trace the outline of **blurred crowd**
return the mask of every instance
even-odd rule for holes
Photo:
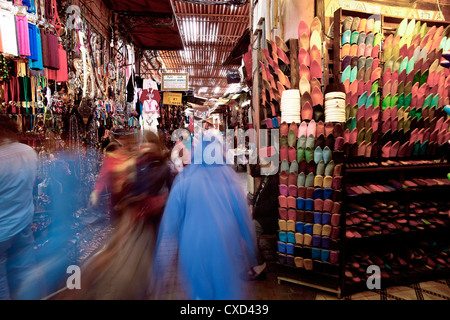
[[[173,145],[168,147],[169,138],[152,133],[118,128],[112,132],[111,141],[104,151],[104,158],[94,187],[89,198],[88,211],[99,207],[103,194],[110,193],[109,203],[112,231],[103,246],[80,266],[79,279],[73,278],[74,286],[65,288],[51,299],[81,299],[85,300],[114,299],[128,300],[161,299],[167,280],[168,264],[175,266],[177,275],[187,299],[244,299],[243,280],[256,280],[263,274],[265,265],[258,252],[256,237],[262,230],[261,221],[252,216],[252,211],[263,212],[263,220],[272,214],[268,204],[250,206],[235,169],[224,161],[210,161],[224,156],[223,137],[215,130],[205,130],[200,137],[187,141],[181,137],[171,138]],[[39,160],[34,150],[16,139],[18,132],[14,122],[7,116],[0,116],[0,299],[44,299],[50,294],[44,273],[52,273],[52,265],[66,263],[61,247],[55,247],[45,263],[36,263],[33,234],[30,225],[34,215],[33,192]],[[70,203],[62,197],[56,210],[62,212],[55,233],[59,243],[64,243],[68,222],[64,219]],[[274,193],[268,186],[275,186],[266,179],[258,192]],[[53,281],[65,284],[69,274],[62,274]],[[202,152],[201,161],[192,161],[194,155]],[[268,196],[261,195],[260,199],[271,200]]]

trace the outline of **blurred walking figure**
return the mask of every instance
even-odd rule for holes
[[[93,190],[90,196],[89,206],[95,208],[99,206],[100,202],[100,197],[104,194],[111,194],[110,204],[109,202],[113,220],[115,219],[114,207],[118,201],[117,197],[120,197],[120,194],[112,191],[111,189],[113,185],[113,171],[128,157],[130,152],[137,147],[137,133],[124,128],[115,128],[111,134],[111,141],[105,149],[103,154],[105,154],[102,166],[99,172],[98,177]]]
[[[206,299],[228,300],[244,298],[243,282],[238,275],[256,264],[255,252],[256,246],[255,232],[244,193],[241,188],[238,176],[232,168],[227,165],[223,156],[222,137],[212,130],[204,131],[203,138],[196,138],[191,154],[194,158],[202,156],[202,161],[193,159],[175,179],[161,222],[157,245],[153,280],[162,279],[167,269],[167,263],[178,263],[178,274],[188,299]],[[165,283],[159,283],[159,290],[164,290]]]
[[[39,299],[38,291],[40,286],[38,282],[35,267],[36,260],[33,247],[34,239],[31,227],[34,213],[33,192],[37,171],[38,158],[36,152],[29,146],[18,142],[18,129],[15,121],[5,115],[0,115],[0,299]]]
[[[160,221],[172,182],[172,174],[167,162],[169,155],[156,134],[149,132],[145,135],[146,141],[137,148],[133,150],[121,148],[119,153],[121,161],[111,172],[112,183],[111,188],[115,201],[114,210],[117,216],[117,221],[112,234],[104,248],[87,261],[81,270],[81,290],[74,290],[63,298],[69,299],[102,300],[138,300],[147,298],[155,246]]]

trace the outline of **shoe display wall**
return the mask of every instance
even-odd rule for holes
[[[450,72],[442,66],[442,51],[446,50],[450,27],[444,22],[428,22],[387,17],[381,15],[338,9],[335,14],[333,49],[333,86],[344,93],[324,91],[324,78],[314,61],[325,55],[318,39],[323,35],[317,19],[309,26],[301,21],[298,28],[298,84],[289,82],[293,77],[284,77],[280,65],[284,65],[284,71],[296,69],[283,63],[274,54],[274,42],[270,42],[269,48],[263,56],[261,66],[265,85],[270,84],[272,78],[278,85],[272,85],[272,101],[270,90],[265,90],[266,97],[261,98],[280,115],[280,153],[278,243],[279,271],[284,280],[301,278],[303,285],[321,278],[324,287],[338,287],[337,292],[344,295],[361,290],[366,290],[367,270],[368,265],[378,265],[381,270],[382,286],[413,283],[422,276],[432,279],[450,275],[448,231],[450,227],[448,194],[450,186],[447,176],[450,165],[448,161],[450,133],[450,121],[444,107],[449,104]],[[285,276],[286,268],[290,269],[289,277]]]
[[[450,25],[443,21],[425,21],[413,19],[403,19],[339,9],[335,12],[334,21],[342,22],[334,25],[334,80],[343,84],[346,92],[346,120],[344,130],[344,151],[342,221],[342,291],[344,295],[354,292],[367,290],[368,265],[380,266],[382,287],[401,284],[410,284],[419,279],[443,279],[450,275],[448,232],[450,228],[448,194],[450,190],[447,174],[450,167],[448,159],[450,132],[450,120],[445,110],[449,102],[450,71],[442,65],[442,53],[448,49],[447,39],[450,33]]]
[[[279,197],[278,244],[279,276],[284,275],[288,268],[292,271],[290,279],[294,281],[300,276],[306,283],[316,276],[324,278],[330,287],[338,288],[340,269],[340,259],[342,179],[345,113],[341,122],[325,121],[327,117],[337,117],[337,110],[324,110],[324,83],[322,66],[323,54],[323,31],[320,21],[316,16],[310,26],[301,20],[298,29],[298,58],[299,82],[293,86],[299,89],[282,87],[281,100]]]

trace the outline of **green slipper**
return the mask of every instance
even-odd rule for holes
[[[373,28],[373,32],[376,33],[381,33],[381,19],[380,15],[375,15]]]
[[[391,98],[390,108],[391,106],[391,108],[396,106],[398,102],[399,96],[400,95],[396,94]]]
[[[354,31],[351,35],[350,40],[350,44],[357,44],[359,39],[359,33],[358,31]]]
[[[342,73],[341,78],[341,83],[343,83],[346,81],[344,80],[350,79],[351,67],[349,64],[344,70]]]
[[[355,116],[354,118],[352,118],[351,122],[350,131],[353,131],[357,126],[357,120]]]
[[[358,71],[357,66],[356,66],[351,69],[350,78],[349,76],[350,83],[351,83],[357,79],[357,75]]]
[[[401,62],[399,68],[399,74],[404,70],[406,70],[408,63],[408,57],[405,57]]]
[[[429,69],[425,70],[425,72],[421,75],[419,83],[419,86],[421,86],[425,83],[426,83],[428,78],[429,70],[427,70]]]
[[[351,30],[348,30],[344,31],[344,32],[342,36],[342,40],[341,45],[343,45],[347,43],[350,43],[351,34]]]
[[[381,33],[377,33],[374,38],[373,45],[373,47],[378,46],[376,45],[381,45],[382,38],[382,34]]]
[[[425,36],[427,32],[427,24],[425,21],[421,26],[420,30],[421,38],[425,37]]]
[[[378,81],[374,81],[372,84],[371,88],[371,92],[378,92],[379,86],[379,81],[377,80]]]
[[[397,107],[400,108],[404,106],[404,93],[401,93],[399,96],[397,104]]]
[[[425,108],[425,107],[429,107],[431,105],[433,98],[433,94],[429,94],[425,99],[422,107]]]
[[[420,84],[421,76],[421,72],[419,69],[415,74],[413,80],[413,84],[417,83],[418,81]]]
[[[314,150],[312,148],[308,147],[307,147],[305,151],[305,159],[308,164],[311,160],[315,159],[314,158]]]
[[[418,119],[420,119],[422,115],[422,110],[419,108],[418,107],[415,111],[415,117]]]
[[[423,156],[427,153],[426,152],[429,142],[429,140],[424,141],[420,146],[419,149],[419,156]]]
[[[420,21],[417,21],[414,28],[413,33],[413,37],[417,35],[420,31],[421,25]]]
[[[361,106],[366,104],[367,100],[367,91],[365,91],[358,99],[358,108],[362,107]]]
[[[408,62],[406,68],[406,73],[408,74],[414,70],[414,66],[415,62],[414,57],[411,57]]]
[[[304,158],[305,160],[305,149],[303,147],[299,147],[298,149],[297,147],[297,162],[300,163]]]
[[[430,107],[432,107],[437,108],[438,106],[439,98],[439,94],[436,94],[433,98],[431,102]]]
[[[375,92],[372,92],[367,98],[367,100],[365,104],[366,108],[367,108],[373,105],[375,98]]]
[[[390,107],[391,101],[391,95],[390,93],[385,97],[384,98],[382,102],[382,110],[385,110]]]
[[[403,105],[406,107],[404,108],[409,108],[410,104],[411,105],[412,94],[410,91],[410,94],[409,92],[405,98],[405,102],[404,100]]]
[[[418,156],[420,151],[420,148],[421,144],[419,140],[415,142],[413,148],[412,152],[412,156]]]

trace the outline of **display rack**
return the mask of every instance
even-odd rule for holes
[[[292,176],[286,185],[292,192],[288,193],[291,203],[287,206],[279,203],[279,229],[277,235],[278,252],[277,277],[278,282],[288,282],[327,291],[340,296],[340,267],[338,263],[340,253],[339,224],[340,215],[341,187],[337,184],[332,187],[321,183],[321,178],[330,182],[334,175],[333,170],[326,176],[314,168],[313,160],[302,161],[297,155],[296,160],[299,167],[294,182]],[[324,107],[323,96],[326,87],[330,82],[331,71],[329,67],[331,64],[328,54],[330,43],[324,40],[322,27],[316,16],[310,27],[314,26],[314,30],[320,29],[319,37],[315,37],[312,30],[309,39],[289,39],[286,43],[290,60],[290,89],[298,89],[301,95],[300,102],[302,106],[308,103],[316,111],[318,104]],[[312,127],[316,124],[323,129],[321,134],[312,129],[314,138],[312,143],[323,148],[325,144],[324,140],[330,133],[324,134],[325,116],[310,115],[306,113],[301,115],[300,121],[285,121],[281,116],[280,127],[280,149],[286,144],[282,137],[286,134],[281,126],[287,126],[296,132],[296,140],[300,138],[297,133],[305,124]],[[303,63],[303,67],[307,67],[316,86],[311,85],[310,92],[302,86],[301,77],[308,73],[304,69],[302,74],[299,52],[303,49],[309,54],[311,64]],[[314,185],[305,184],[302,191],[294,192],[292,188],[301,187],[296,177],[302,173],[314,176]],[[317,94],[317,87],[323,97],[318,103],[310,101],[312,93]],[[335,165],[342,165],[340,161],[334,152],[331,158]],[[291,174],[294,167],[294,159],[289,159]],[[334,149],[334,138],[329,147],[339,153],[343,151]],[[280,176],[284,174],[283,162],[281,158]],[[312,68],[314,64],[322,69],[319,77],[317,69]],[[311,204],[304,206],[300,205],[301,199]],[[295,198],[300,202],[295,205],[291,202]],[[328,207],[319,204],[327,200]],[[326,160],[322,165],[327,166],[330,160]],[[333,129],[337,123],[329,122]],[[316,52],[320,52],[320,62],[317,57]],[[284,217],[283,210],[290,212]],[[283,227],[283,223],[287,224],[287,229]],[[297,142],[292,147],[297,149]],[[314,48],[315,43],[321,44]],[[333,215],[333,222],[329,219]],[[287,239],[282,238],[287,234]],[[312,202],[316,200],[313,207]]]
[[[399,285],[407,285],[422,281],[442,279],[450,275],[448,230],[450,226],[448,211],[448,193],[450,189],[446,177],[450,169],[448,158],[448,148],[445,142],[432,140],[429,135],[427,141],[413,142],[417,147],[422,146],[422,151],[401,154],[387,152],[387,143],[408,139],[415,128],[422,130],[435,126],[438,118],[447,119],[442,109],[445,97],[440,96],[435,105],[412,105],[419,115],[411,114],[409,105],[396,104],[383,110],[385,96],[382,89],[386,80],[383,71],[374,92],[379,98],[376,117],[380,121],[373,127],[372,154],[360,154],[361,141],[347,145],[345,158],[343,211],[345,215],[341,227],[342,231],[341,273],[340,286],[342,295],[346,296],[361,291],[367,291],[366,279],[371,275],[366,273],[367,265],[380,265],[382,273],[381,284],[382,288]],[[337,9],[334,15],[334,23],[333,79],[337,83],[341,83],[343,57],[341,56],[342,42],[341,25],[347,16],[368,19],[373,14],[349,10]],[[379,15],[382,38],[379,52],[373,59],[379,59],[379,66],[384,70],[387,59],[381,49],[389,35],[394,35],[403,19]],[[399,116],[413,124],[408,128],[395,124],[386,130],[385,122],[397,118],[384,114],[393,108]],[[441,31],[449,26],[447,22],[414,19],[422,24],[427,24],[428,29],[441,27]],[[435,120],[428,122],[428,127],[420,120],[423,110],[432,110]],[[350,110],[353,105],[348,103],[347,118],[356,117]],[[382,204],[393,207],[382,211],[381,216],[377,211]],[[437,93],[431,88],[424,86],[428,93]],[[434,59],[439,60],[441,54],[436,50]],[[382,226],[380,230],[373,231],[373,225]],[[418,179],[415,184],[410,182],[423,177],[427,183]],[[368,127],[357,125],[357,131]],[[435,210],[440,201],[442,210]],[[416,212],[414,206],[424,206]],[[364,191],[359,190],[358,186],[365,186]],[[407,97],[402,91],[399,96]],[[352,125],[347,121],[346,128]],[[369,205],[376,202],[374,208]],[[383,189],[376,188],[381,185]]]

